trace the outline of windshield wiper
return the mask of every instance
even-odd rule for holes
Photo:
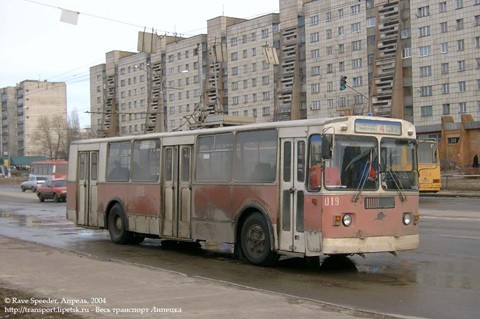
[[[352,202],[357,202],[362,192],[366,182],[368,180],[370,169],[371,171],[372,163],[370,162],[367,163],[369,164],[365,166],[365,168],[361,174],[362,174],[360,177],[360,182],[356,190],[356,192],[354,196],[352,198]]]
[[[403,186],[398,176],[395,171],[394,171],[390,168],[388,171],[390,174],[398,192],[400,197],[401,201],[404,202],[406,201],[406,197],[403,193],[402,191],[403,189],[404,191]]]

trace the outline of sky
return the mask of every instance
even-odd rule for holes
[[[90,127],[90,118],[86,111],[90,110],[89,89],[89,67],[105,62],[105,53],[114,50],[119,50],[136,52],[137,32],[145,30],[151,32],[152,28],[159,34],[176,34],[186,37],[207,32],[207,20],[223,15],[233,17],[250,19],[269,13],[278,12],[279,0],[177,0],[173,1],[159,0],[138,0],[132,1],[105,0],[0,0],[0,88],[13,86],[25,80],[35,80],[67,83],[67,111],[70,116],[75,110],[79,117],[81,127]],[[63,10],[79,12],[77,24],[62,22],[60,18]]]

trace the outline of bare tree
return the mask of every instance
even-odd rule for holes
[[[64,158],[68,158],[68,154],[71,142],[83,138],[80,129],[80,123],[78,113],[76,109],[74,109],[70,114],[70,115],[67,120],[67,135],[65,149],[64,148],[65,154]]]
[[[42,117],[39,119],[39,123],[35,131],[35,135],[31,139],[38,144],[39,152],[41,154],[46,154],[50,158],[55,160],[63,157],[62,155],[66,154],[65,149],[66,145],[67,131],[67,126],[63,117],[59,116],[56,116],[52,118]]]

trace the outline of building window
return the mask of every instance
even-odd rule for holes
[[[432,67],[430,66],[423,66],[425,67],[420,67],[420,77],[428,77],[432,75]]]
[[[263,76],[262,79],[262,84],[265,85],[269,85],[269,76]]]
[[[351,13],[352,15],[356,15],[360,13],[360,4],[356,4],[356,5],[351,6]]]
[[[312,102],[312,106],[311,109],[314,110],[320,110],[321,106],[320,105],[320,100],[316,100]]]
[[[448,137],[447,139],[447,143],[450,144],[458,144],[459,142],[460,137]]]
[[[476,81],[476,85],[477,91],[480,91],[480,79],[477,79]]]
[[[441,66],[441,74],[448,74],[449,72],[449,63],[442,63]]]
[[[310,25],[318,25],[318,15],[313,15],[315,16],[311,16],[310,19]]]
[[[333,55],[333,48],[334,47],[330,46],[326,48],[327,52],[327,55]]]
[[[344,10],[342,9],[338,9],[338,18],[343,18],[344,14]]]
[[[265,116],[269,116],[270,114],[270,107],[263,107],[262,110],[262,115]]]
[[[320,75],[320,66],[313,66],[311,69],[311,75],[313,76]]]
[[[464,20],[462,19],[457,19],[456,22],[456,29],[459,30],[460,30],[464,29]]]
[[[419,29],[420,33],[420,37],[423,37],[430,36],[430,26],[424,26]]]
[[[431,55],[432,51],[431,50],[431,46],[423,46],[419,48],[419,54],[421,57],[426,56],[427,56]]]
[[[457,51],[464,51],[465,47],[464,41],[462,38],[461,40],[457,40]]]
[[[460,9],[463,8],[463,0],[456,0],[456,9]]]
[[[319,33],[317,32],[315,32],[311,34],[310,37],[310,42],[318,42],[320,38],[319,35]]]
[[[327,84],[327,92],[333,92],[333,83],[332,81],[328,81]]]
[[[339,71],[342,72],[345,70],[345,64],[342,60],[340,63],[339,61]]]
[[[467,106],[466,102],[460,102],[459,105],[459,113],[464,114],[462,113],[467,113]]]
[[[402,58],[411,58],[411,48],[404,48],[403,51]]]
[[[431,106],[422,106],[421,109],[421,117],[429,117],[433,116],[433,107]]]
[[[448,42],[443,42],[445,43],[441,43],[441,53],[446,54],[444,53],[448,53]]]
[[[262,94],[264,102],[265,101],[270,99],[270,92],[263,92]]]
[[[475,46],[476,48],[480,48],[480,36],[476,36],[478,37],[475,37]]]
[[[361,76],[357,77],[353,77],[353,85],[354,87],[358,87],[362,86],[363,83],[362,78]]]
[[[465,60],[459,60],[461,61],[457,61],[458,69],[458,71],[465,71]]]
[[[312,94],[319,93],[320,91],[320,85],[319,83],[315,83],[311,85],[311,92]]]
[[[358,41],[353,41],[352,44],[352,51],[357,51],[361,50],[362,46],[361,48],[361,42],[362,44],[361,40],[356,40]]]
[[[338,28],[338,36],[340,36],[344,34],[344,28],[345,27],[341,26],[339,27]]]
[[[410,29],[408,28],[404,28],[406,29],[402,29],[401,32],[401,39],[405,39],[410,38]]]
[[[446,22],[442,22],[441,24],[440,22],[441,32],[442,33],[447,33],[448,31],[448,23]]]
[[[361,31],[361,23],[359,22],[357,23],[355,23],[351,25],[352,32],[357,32]]]
[[[327,73],[333,73],[333,64],[329,63],[328,65],[327,63]]]
[[[332,31],[333,30],[330,29],[326,30],[326,37],[327,39],[331,39],[332,37]]]
[[[267,38],[269,35],[269,30],[267,29],[263,29],[261,32],[261,37],[263,38]]]
[[[443,83],[441,86],[442,95],[443,94],[449,94],[450,92],[449,87],[449,83]]]
[[[369,17],[371,18],[367,18],[367,28],[374,27],[376,24],[376,18],[374,17]]]
[[[447,3],[446,1],[444,2],[439,3],[439,12],[442,13],[446,12],[447,10]]]
[[[442,115],[449,115],[450,113],[450,104],[443,104],[442,107]]]
[[[332,20],[332,16],[331,12],[326,12],[325,17],[325,22],[330,22]]]
[[[338,47],[338,53],[340,54],[344,53],[344,51],[345,45],[343,44],[339,44]]]
[[[235,52],[231,53],[231,61],[235,61],[238,60],[238,52]]]
[[[476,15],[475,18],[475,26],[480,26],[480,15]]]
[[[467,90],[466,86],[466,82],[464,81],[460,81],[459,83],[458,81],[458,86],[459,92],[465,92]]]
[[[427,96],[432,96],[432,86],[423,86],[421,87],[420,88],[420,96],[424,97]]]
[[[237,105],[239,104],[239,100],[238,96],[234,96],[232,99],[232,103],[233,105]]]
[[[362,59],[360,58],[358,59],[356,59],[352,60],[352,69],[357,69],[362,67]]]
[[[320,53],[319,49],[313,49],[315,50],[311,50],[311,57],[312,59],[316,59],[320,57]]]
[[[430,16],[429,15],[429,6],[426,6],[418,8],[417,15],[419,18],[424,17]]]

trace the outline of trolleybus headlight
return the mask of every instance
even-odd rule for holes
[[[352,218],[350,214],[344,214],[342,217],[342,224],[347,227],[351,225],[352,221]]]
[[[412,215],[409,213],[404,213],[403,216],[403,224],[406,225],[410,225],[412,221]]]

